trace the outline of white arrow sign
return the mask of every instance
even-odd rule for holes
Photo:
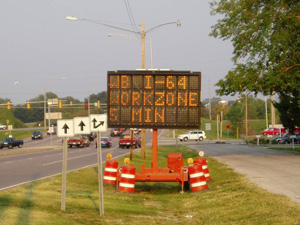
[[[90,122],[91,132],[106,132],[107,130],[107,115],[105,114],[91,114],[90,117]]]
[[[74,120],[74,133],[77,134],[88,134],[92,131],[90,131],[90,126],[89,117],[75,117]]]
[[[57,120],[57,136],[60,137],[70,137],[74,136],[74,131],[73,120],[71,119],[66,119],[64,120]]]

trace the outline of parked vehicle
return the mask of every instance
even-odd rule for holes
[[[78,147],[82,148],[86,146],[88,147],[90,143],[88,139],[89,138],[85,138],[81,135],[76,135],[74,136],[69,138],[67,142],[68,142],[68,147],[70,148],[74,147]]]
[[[0,124],[0,129],[4,130],[8,127],[5,125]]]
[[[112,137],[116,136],[120,136],[122,134],[123,130],[122,128],[113,128],[111,131],[110,136]]]
[[[4,148],[5,147],[9,147],[7,148],[12,149],[13,147],[17,147],[17,145],[20,149],[22,147],[24,143],[23,140],[16,140],[14,137],[10,136],[9,137],[4,139],[0,144],[0,149]]]
[[[125,147],[129,148],[131,145],[132,142],[134,148],[142,147],[141,146],[141,142],[139,137],[138,139],[138,136],[133,135],[133,141],[131,142],[131,138],[130,134],[125,134],[127,135],[122,134],[119,139],[119,147],[121,148],[125,148]]]
[[[293,140],[295,144],[298,144],[300,140],[300,136],[299,134],[295,134],[287,133],[282,137],[278,137],[273,139],[272,142],[274,144],[289,144],[293,142]],[[296,136],[295,138],[291,138],[291,136],[294,136],[292,135]]]
[[[112,144],[111,139],[108,137],[101,137],[101,147],[105,147],[110,148]],[[98,144],[96,141],[96,147],[97,149],[97,144]]]
[[[31,138],[32,136],[32,140],[39,139],[43,139],[43,133],[40,131],[35,131],[33,132]]]
[[[280,128],[268,128],[261,132],[261,135],[265,135],[263,136],[270,135],[280,135],[280,134],[282,135],[287,133],[285,129],[283,128],[278,129]]]
[[[191,140],[202,141],[207,138],[206,137],[205,132],[200,130],[196,130],[192,131],[188,131],[184,134],[179,135],[178,137],[179,141],[186,141]]]

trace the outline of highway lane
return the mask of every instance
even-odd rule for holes
[[[62,170],[62,139],[52,135],[52,139],[47,135],[41,140],[37,140],[25,139],[24,149],[23,150],[28,149],[29,153],[4,157],[0,157],[0,191],[8,189],[16,186],[22,184],[49,177],[60,174]],[[97,150],[95,145],[95,141],[92,141],[89,147],[79,148],[68,148],[68,171],[76,170],[82,168],[93,166],[97,165]],[[113,144],[111,148],[102,148],[102,153],[103,163],[106,159],[107,153],[111,153],[115,159],[116,158],[130,153],[130,149],[120,149],[118,143],[118,137],[112,137],[111,139]],[[52,145],[58,149],[54,150],[30,153],[31,149],[44,147],[45,148]],[[151,145],[152,137],[152,133],[148,131],[146,134],[146,139]],[[109,131],[102,134],[102,137],[109,136]],[[15,148],[8,151],[18,151],[21,149]],[[138,148],[133,150],[139,150]]]

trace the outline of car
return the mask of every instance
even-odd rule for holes
[[[91,132],[91,133],[86,135],[89,139],[89,141],[93,141],[97,136],[96,132]]]
[[[0,129],[4,130],[8,127],[5,125],[0,124]]]
[[[111,131],[110,136],[112,137],[116,136],[120,136],[122,134],[123,130],[122,128],[113,128]]]
[[[108,137],[101,137],[101,147],[105,147],[110,148],[112,144],[111,139]],[[96,147],[97,149],[97,144],[98,144],[96,141]]]
[[[35,131],[32,133],[32,137],[31,135],[32,140],[39,139],[43,139],[43,133],[40,131]]]
[[[280,128],[268,128],[261,132],[261,135],[265,135],[263,136],[270,135],[279,135],[286,134],[286,130],[283,128],[278,129]]]
[[[179,135],[178,137],[179,141],[186,141],[190,140],[203,141],[205,139],[206,139],[205,131],[197,130],[193,130],[195,131],[188,131],[184,134]]]
[[[299,133],[294,134],[288,133],[287,133],[282,137],[278,137],[273,139],[271,143],[276,144],[289,144],[293,142],[294,140],[294,143],[298,144],[300,140],[300,136]],[[293,135],[297,136],[296,137],[292,139],[291,136]]]

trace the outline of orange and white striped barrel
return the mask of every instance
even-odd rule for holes
[[[208,189],[208,188],[204,174],[204,172],[202,168],[202,165],[198,164],[193,164],[188,167],[189,174],[191,187],[192,192],[196,192],[201,191]]]
[[[126,192],[131,193],[135,191],[135,176],[136,168],[132,165],[124,165],[122,168],[121,172],[121,176],[119,186],[119,191],[123,191]]]
[[[194,162],[195,164],[199,163],[197,164],[201,164],[204,171],[204,175],[206,179],[206,181],[210,181],[211,179],[207,163],[206,159],[204,158],[197,157]]]
[[[115,160],[107,160],[105,164],[104,174],[103,179],[103,183],[110,184],[116,184],[117,170],[118,166],[118,162]]]

